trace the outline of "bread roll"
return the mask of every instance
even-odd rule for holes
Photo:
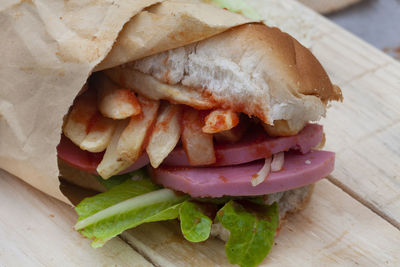
[[[317,121],[325,114],[328,101],[342,99],[341,90],[332,84],[324,69],[311,52],[289,35],[276,28],[271,28],[261,24],[252,23],[236,27],[211,38],[193,44],[150,56],[125,65],[105,71],[114,81],[135,90],[136,85],[131,78],[143,73],[152,76],[163,83],[173,86],[178,86],[180,91],[195,92],[203,98],[207,98],[212,107],[230,109],[236,112],[242,112],[250,116],[256,116],[265,123],[272,126],[276,120],[309,121]],[[169,96],[170,101],[180,103],[178,99],[174,99]]]

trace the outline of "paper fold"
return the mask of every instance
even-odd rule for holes
[[[17,2],[9,1],[0,7],[0,24],[2,28],[0,35],[1,58],[0,73],[0,167],[17,176],[38,189],[65,202],[70,203],[59,189],[56,147],[59,142],[63,118],[77,94],[95,67],[102,69],[121,64],[152,54],[191,43],[212,36],[230,28],[251,21],[241,16],[197,1],[164,1],[146,0],[124,1],[90,0],[70,1],[34,0]]]

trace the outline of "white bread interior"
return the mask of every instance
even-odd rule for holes
[[[166,84],[180,86],[179,90],[196,91],[201,95],[208,98],[214,107],[229,109],[260,118],[264,123],[272,125],[275,120],[309,121],[316,121],[325,115],[327,102],[331,100],[342,100],[340,89],[332,85],[328,76],[321,65],[311,52],[289,35],[276,28],[271,28],[261,24],[248,24],[233,28],[225,32],[208,39],[189,45],[150,56],[125,65],[106,71],[107,75],[116,82],[134,90],[137,85],[130,82],[132,76],[139,72],[149,75]],[[172,102],[180,102],[172,99]]]

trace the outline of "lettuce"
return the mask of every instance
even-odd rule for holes
[[[141,170],[129,174],[122,178],[118,177],[108,184],[110,190],[92,197],[84,199],[75,209],[79,216],[75,229],[88,238],[93,240],[92,247],[100,247],[110,239],[126,230],[147,222],[153,222],[174,219],[179,219],[183,236],[190,242],[201,242],[207,240],[210,235],[213,219],[219,222],[230,231],[230,237],[225,247],[226,252],[229,262],[244,267],[252,267],[261,263],[271,249],[279,218],[278,207],[276,203],[270,206],[263,205],[262,196],[256,197],[236,198],[228,197],[216,199],[192,199],[187,195],[177,193],[169,189],[166,189],[152,183],[145,171]],[[217,213],[216,218],[209,214],[215,214],[218,208],[222,207]]]
[[[212,222],[212,219],[205,215],[204,209],[202,204],[189,201],[185,201],[185,202],[181,204],[179,211],[181,230],[184,236],[188,241],[195,242],[199,242],[207,240],[210,234]]]
[[[196,201],[206,203],[211,203],[216,204],[223,205],[230,201],[231,200],[244,200],[252,202],[256,204],[263,205],[265,205],[265,197],[269,195],[260,195],[258,196],[225,196],[217,198],[212,198],[208,197],[202,198],[194,198]]]
[[[173,219],[179,217],[179,204],[189,197],[186,195],[180,195],[169,189],[160,189],[148,179],[133,181],[129,179],[123,183],[112,188],[111,190],[83,200],[75,209],[79,216],[75,229],[88,238],[93,239],[92,247],[101,247],[106,241],[128,229],[135,227],[143,223]]]
[[[251,267],[256,266],[262,262],[269,252],[273,245],[273,241],[279,222],[279,216],[277,202],[270,206],[265,206],[250,204],[251,209],[246,204],[246,208],[237,202],[230,200],[217,214],[217,219],[223,226],[230,231],[230,236],[228,241],[225,246],[226,254],[230,263],[239,265],[242,267]]]
[[[150,179],[146,179],[135,181],[129,179],[121,184],[106,192],[98,194],[94,197],[86,198],[75,207],[75,209],[79,217],[78,220],[79,221],[93,215],[98,212],[116,204],[131,198],[137,196],[154,191],[161,188],[150,181]]]
[[[236,13],[240,13],[249,18],[256,20],[260,20],[261,16],[243,0],[202,0],[205,2],[210,2],[217,6],[222,8],[226,8],[228,10]]]

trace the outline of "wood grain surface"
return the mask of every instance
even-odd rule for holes
[[[400,232],[392,225],[361,204],[329,181],[324,180],[317,183],[310,203],[303,211],[290,217],[275,240],[275,245],[262,266],[350,266],[354,265],[365,266],[400,266]],[[214,239],[198,244],[188,244],[181,235],[178,224],[174,221],[164,223],[148,224],[126,232],[121,236],[156,265],[165,266],[229,266],[224,254],[224,245],[222,241]]]
[[[103,247],[99,249],[90,248],[90,240],[84,238],[72,228],[76,221],[77,217],[72,207],[48,196],[0,169],[0,266],[4,267],[39,266],[133,266],[153,266],[149,262],[119,238],[114,238]]]
[[[327,138],[327,149],[337,152],[336,170],[328,179],[318,183],[309,206],[303,211],[290,217],[276,240],[276,244],[264,264],[270,266],[400,266],[400,142],[400,64],[391,58],[345,31],[322,17],[317,16],[316,25],[318,25],[312,50],[328,71],[333,81],[342,87],[345,100],[343,104],[334,104],[323,121]],[[184,242],[174,222],[150,224],[125,232],[122,237],[125,242],[118,238],[112,239],[103,249],[92,249],[87,241],[72,229],[76,216],[71,208],[41,193],[0,170],[0,266],[148,266],[152,264],[163,266],[228,266],[224,255],[223,242],[213,239],[201,244],[191,244]],[[248,0],[261,14],[269,7],[261,0]],[[311,11],[292,1],[286,0],[305,17]]]
[[[372,46],[321,16],[316,16],[313,11],[293,1],[287,0],[299,14],[306,16],[315,16],[317,26],[312,48],[313,52],[325,67],[333,82],[339,85],[342,89],[344,97],[344,103],[334,103],[328,111],[326,119],[321,120],[325,127],[327,141],[326,149],[337,152],[336,168],[330,180],[394,225],[400,229],[400,63]],[[260,13],[267,12],[268,6],[261,0],[248,0]]]
[[[335,81],[342,88],[345,99],[343,105],[334,105],[324,122],[327,138],[327,149],[337,152],[336,168],[330,180],[372,209],[400,229],[400,63],[331,23],[321,23],[320,27],[323,32],[313,48],[314,53],[322,62]]]

